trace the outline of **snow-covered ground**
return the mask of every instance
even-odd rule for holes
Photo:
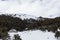
[[[16,33],[12,32],[13,33],[9,32],[8,33],[9,35],[13,37],[13,35],[18,34],[19,34],[22,40],[58,40],[54,37],[55,33],[49,32],[48,31],[44,32],[39,30],[32,30],[34,31],[29,31],[17,32]]]

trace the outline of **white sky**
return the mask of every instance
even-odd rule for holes
[[[50,17],[60,16],[59,13],[60,15],[60,0],[8,0],[2,1],[0,0],[0,12],[5,13],[16,13],[20,14],[20,13],[32,15],[37,16]]]

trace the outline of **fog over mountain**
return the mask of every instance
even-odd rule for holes
[[[39,17],[37,16],[49,17],[53,17],[60,16],[59,13],[60,15],[60,0],[0,0],[0,13],[5,13],[14,14],[12,13],[17,14],[15,13],[20,14],[21,13],[22,14],[26,14],[33,15]]]

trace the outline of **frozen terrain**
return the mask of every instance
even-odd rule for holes
[[[34,31],[29,31],[17,32],[11,32],[13,33],[9,32],[8,33],[13,39],[13,35],[18,34],[19,34],[22,40],[58,40],[54,37],[55,33],[49,32],[48,31],[44,32],[39,30],[32,30]]]

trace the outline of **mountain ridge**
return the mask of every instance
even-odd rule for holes
[[[10,13],[12,14],[5,13],[7,14],[1,13],[0,15],[9,15],[15,17],[21,18],[22,20],[27,19],[31,19],[29,18],[37,20],[39,19],[39,17],[33,16],[34,15],[23,14],[19,14],[15,13],[17,14]]]

